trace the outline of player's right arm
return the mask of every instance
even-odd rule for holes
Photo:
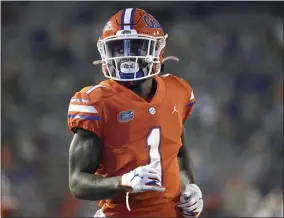
[[[69,153],[69,186],[72,194],[78,199],[94,201],[113,197],[120,191],[136,192],[155,191],[163,192],[166,188],[161,187],[161,176],[156,168],[156,163],[149,165],[139,167],[132,171],[121,176],[107,178],[94,174],[96,171],[100,162],[100,158],[102,155],[102,143],[99,137],[94,133],[81,129],[75,129],[75,134],[71,143]],[[152,186],[153,182],[155,186]]]
[[[117,177],[108,178],[95,174],[100,163],[101,162],[104,133],[104,123],[106,119],[103,109],[103,104],[101,99],[102,93],[101,87],[96,86],[92,87],[88,87],[75,94],[75,96],[71,99],[68,111],[68,127],[74,134],[74,136],[70,146],[69,155],[69,185],[72,193],[77,199],[92,200],[100,200],[113,197],[115,195],[120,191],[140,192],[149,191],[164,191],[164,189],[161,185],[161,176],[155,165],[148,165],[139,167],[121,176]]]
[[[94,174],[96,171],[100,162],[100,158],[102,155],[102,143],[99,137],[95,134],[89,131],[82,129],[76,129],[73,139],[70,146],[69,155],[69,186],[72,193],[77,199],[90,200],[101,200],[106,198],[110,198],[114,196],[121,191],[125,191],[124,187],[120,185],[120,177],[115,177],[105,178],[101,176]]]

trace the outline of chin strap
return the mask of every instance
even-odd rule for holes
[[[169,57],[165,57],[162,62],[163,63],[164,63],[169,60],[173,60],[179,62],[179,58],[178,58],[174,56],[167,56]]]
[[[126,206],[129,212],[130,211],[131,211],[129,204],[129,192],[127,192],[126,197]]]
[[[92,62],[94,63],[92,64],[97,65],[102,64],[104,62],[101,60],[97,60]]]

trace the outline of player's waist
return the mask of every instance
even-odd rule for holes
[[[162,204],[171,202],[175,203],[178,201],[180,194],[180,187],[176,187],[176,189],[175,190],[171,190],[172,192],[167,191],[163,192],[153,192],[133,193],[129,193],[128,196],[128,202],[133,205],[137,205],[150,206],[158,204]],[[125,206],[126,202],[126,193],[120,193],[115,197],[111,199],[107,199],[103,201],[101,201],[101,204],[106,204],[110,207],[116,207],[121,206],[119,205]]]
[[[145,205],[149,205],[165,203],[170,202],[175,202],[177,197],[178,196],[179,196],[178,190],[175,190],[175,192],[166,192],[168,191],[162,192],[153,192],[135,193],[129,193],[128,197],[128,201],[134,203],[132,204],[138,205],[143,203]]]
[[[128,201],[130,211],[128,210],[126,204],[126,200],[124,203],[114,204],[115,203],[110,201],[106,201],[102,204],[100,204],[101,209],[102,208],[104,213],[109,217],[117,217],[115,216],[124,217],[134,217],[138,216],[151,217],[176,217],[177,212],[177,208],[176,206],[178,202],[178,199],[171,200],[167,199],[156,199],[144,201],[142,200],[137,200],[136,198],[132,199],[130,195]]]

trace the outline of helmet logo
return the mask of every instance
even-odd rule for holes
[[[156,19],[152,18],[149,16],[145,15],[143,18],[145,23],[148,27],[152,29],[156,28],[158,29],[162,28],[158,21]]]
[[[135,73],[139,70],[139,66],[137,62],[129,61],[127,62],[125,62],[121,63],[120,68],[121,72],[124,73]]]

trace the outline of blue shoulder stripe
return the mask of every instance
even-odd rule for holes
[[[77,119],[92,120],[102,120],[102,118],[98,116],[93,116],[83,115],[69,114],[68,115],[68,119]]]

